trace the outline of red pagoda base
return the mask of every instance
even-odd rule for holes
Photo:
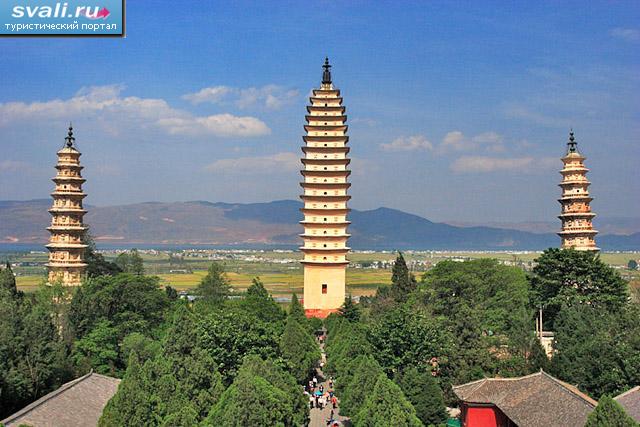
[[[322,319],[324,319],[332,313],[338,312],[340,310],[336,309],[305,309],[305,314],[307,318],[311,318],[314,317]]]

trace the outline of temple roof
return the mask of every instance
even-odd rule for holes
[[[56,390],[46,395],[0,422],[7,426],[31,425],[41,427],[55,427],[59,426],[72,427],[96,426],[104,408],[116,391],[121,380],[92,372],[65,384]]]
[[[624,408],[628,415],[635,419],[638,422],[640,422],[640,386],[637,386],[613,398],[616,401]]]
[[[453,387],[453,391],[459,399],[467,403],[492,404],[499,408],[509,419],[519,426],[542,427],[550,426],[583,427],[588,416],[595,407],[597,402],[571,385],[561,381],[542,371],[518,378],[488,378]]]

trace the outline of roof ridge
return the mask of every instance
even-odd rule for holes
[[[623,397],[627,396],[627,395],[637,391],[640,391],[640,385],[633,387],[630,389],[614,397],[613,399],[616,400]]]
[[[480,383],[489,379],[486,377],[466,383],[455,386],[452,386],[453,389],[469,386],[476,383]]]
[[[92,369],[88,374],[85,375],[70,381],[64,384],[58,388],[47,394],[37,400],[26,406],[17,412],[9,416],[0,422],[5,425],[12,421],[29,412],[46,402],[52,398],[69,389],[94,374]]]
[[[597,406],[597,401],[596,401],[584,393],[580,391],[577,387],[556,378],[547,373],[540,369],[541,374],[550,379],[556,384],[560,386],[564,390],[578,397],[594,407]]]

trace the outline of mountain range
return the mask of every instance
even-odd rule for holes
[[[295,247],[300,244],[300,202],[285,200],[266,203],[215,203],[203,201],[164,203],[155,202],[99,207],[89,206],[85,221],[91,228],[91,233],[98,244],[129,244],[214,245],[224,247]],[[353,249],[364,250],[539,250],[559,245],[559,238],[553,233],[536,233],[513,229],[483,226],[458,226],[430,221],[422,217],[397,210],[384,207],[372,210],[352,210],[349,216],[351,223],[349,244]],[[41,244],[49,238],[46,229],[50,222],[49,208],[52,202],[46,198],[27,201],[0,201],[0,242],[5,244],[18,243]],[[602,235],[597,238],[598,245],[604,250],[640,250],[640,231],[629,235]]]

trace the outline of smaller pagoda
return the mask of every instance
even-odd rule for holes
[[[83,200],[86,196],[82,189],[82,184],[86,181],[81,175],[82,167],[79,159],[81,154],[75,146],[75,140],[72,127],[70,125],[64,147],[57,152],[58,161],[56,166],[57,172],[56,176],[52,179],[56,187],[51,195],[54,203],[49,211],[52,216],[51,226],[47,228],[51,235],[49,242],[46,246],[49,251],[48,274],[48,283],[52,284],[60,282],[65,286],[77,286],[81,285],[86,265],[84,261],[84,253],[87,246],[84,241],[84,236],[87,229],[83,222],[83,217],[86,212],[83,208]]]
[[[585,157],[578,150],[573,131],[570,131],[566,155],[561,159],[564,166],[560,172],[563,178],[559,185],[562,190],[562,195],[559,201],[562,207],[560,218],[562,225],[562,229],[558,234],[562,239],[561,248],[566,249],[571,248],[584,251],[598,251],[595,241],[597,231],[593,229],[592,221],[596,214],[591,211],[590,202],[594,199],[590,197],[588,188],[590,184],[586,176],[588,170],[584,164]]]

